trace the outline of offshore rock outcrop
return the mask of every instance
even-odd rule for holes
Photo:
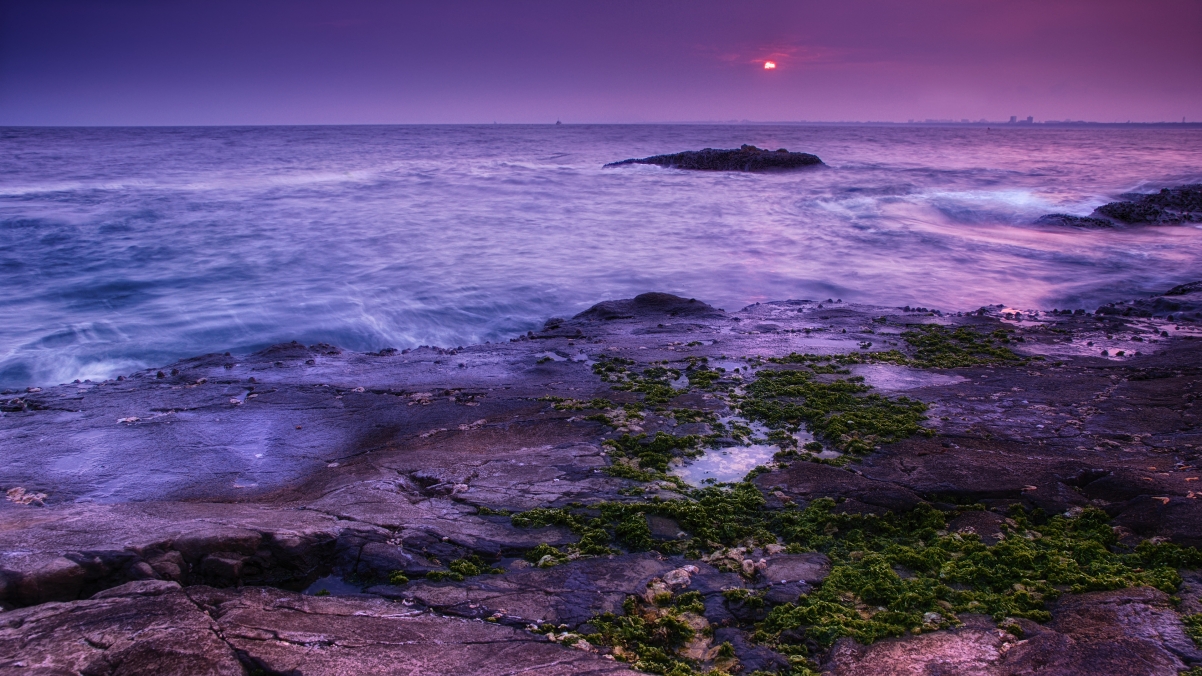
[[[665,293],[605,302],[502,344],[355,354],[322,345],[282,344],[253,355],[212,354],[102,383],[77,383],[0,395],[0,490],[0,671],[42,668],[47,673],[134,673],[150,666],[174,673],[626,673],[631,666],[662,670],[656,654],[694,670],[861,673],[1172,674],[1202,662],[1187,632],[1202,611],[1202,574],[1185,564],[1150,587],[1132,562],[1103,591],[1032,580],[996,591],[1036,604],[1036,622],[964,609],[967,584],[908,624],[856,644],[846,627],[886,615],[869,591],[937,582],[913,562],[891,568],[860,534],[873,525],[937,522],[920,539],[982,555],[1057,537],[1055,518],[1084,520],[1107,535],[1076,546],[1091,556],[1140,557],[1160,546],[1202,546],[1202,408],[1202,287],[1194,281],[1156,297],[1085,311],[1022,312],[998,306],[962,313],[811,301],[762,302],[733,313]],[[697,494],[671,474],[692,456],[737,457],[750,441],[782,450],[743,482]],[[815,401],[849,392],[872,404],[842,429],[830,421],[847,410],[796,409],[796,391]],[[925,408],[921,425],[886,442],[871,426],[901,424],[915,409],[900,398]],[[810,615],[843,608],[849,617],[817,627]],[[798,412],[808,421],[794,432],[768,424]]]
[[[1123,195],[1126,200],[1109,203],[1097,208],[1090,216],[1076,216],[1065,214],[1050,214],[1037,219],[1038,224],[1075,226],[1082,227],[1112,227],[1116,225],[1174,225],[1202,222],[1202,183],[1169,188],[1165,188],[1154,194],[1140,194],[1136,193]]]
[[[825,165],[819,158],[811,153],[791,152],[783,148],[772,151],[745,144],[737,149],[718,149],[708,148],[698,151],[689,151],[620,161],[604,165],[610,167],[634,164],[647,164],[687,170],[712,171],[763,172],[769,171],[790,170]]]

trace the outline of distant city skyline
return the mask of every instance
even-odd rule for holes
[[[1202,121],[1202,3],[1195,0],[1014,2],[985,4],[953,0],[820,2],[768,0],[749,5],[709,0],[573,4],[541,0],[380,3],[372,0],[280,0],[188,2],[45,0],[34,3],[0,0],[0,125],[370,124],[375,123],[626,123],[712,120],[943,123],[1065,120],[1112,123]]]

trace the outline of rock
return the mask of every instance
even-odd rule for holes
[[[847,638],[839,640],[832,652],[825,669],[835,676],[915,675],[947,673],[993,676],[1060,674],[1068,676],[1090,676],[1094,674],[1137,674],[1153,676],[1175,676],[1188,665],[1202,660],[1202,654],[1185,633],[1178,615],[1170,609],[1168,596],[1150,587],[1064,596],[1053,607],[1053,621],[1045,626],[1021,620],[1022,640],[994,626],[987,616],[962,615],[963,626],[905,638],[884,640],[864,647]]]
[[[1044,225],[1086,227],[1099,228],[1099,227],[1110,228],[1115,225],[1109,220],[1101,218],[1076,216],[1065,214],[1057,213],[1042,216],[1035,221],[1035,224]]]
[[[652,580],[674,571],[678,566],[649,554],[635,554],[608,558],[585,559],[545,568],[534,568],[476,577],[464,584],[415,581],[403,587],[375,587],[367,590],[391,598],[402,598],[445,613],[466,617],[488,617],[497,612],[505,615],[505,622],[522,626],[532,622],[548,622],[576,627],[598,614],[609,612],[619,613],[627,596],[641,594]]]
[[[674,520],[669,518],[656,515],[649,515],[647,519],[649,530],[653,538],[664,540],[676,540],[682,531],[679,524]]]
[[[92,600],[45,604],[0,614],[0,670],[9,673],[78,674],[143,674],[168,673],[189,676],[241,676],[246,672],[237,655],[216,633],[217,624],[177,587],[149,594],[145,587],[126,586],[112,589]]]
[[[19,673],[237,675],[248,673],[292,673],[344,675],[400,673],[474,675],[506,673],[533,673],[559,675],[632,673],[622,665],[585,652],[558,646],[534,635],[504,627],[420,614],[383,600],[306,597],[276,589],[252,588],[221,590],[205,587],[139,587],[127,586],[110,590],[103,598],[15,610],[4,614],[0,629],[0,669],[19,668]]]
[[[911,509],[920,503],[921,499],[910,490],[890,483],[870,479],[843,469],[821,464],[801,461],[793,463],[786,468],[759,475],[753,480],[768,496],[778,491],[795,500],[810,501],[822,497],[854,499],[853,505],[863,505],[863,511],[882,513],[886,511],[900,512]],[[849,512],[851,505],[841,505]]]
[[[790,583],[782,584],[778,581],[771,584],[764,592],[764,602],[774,605],[796,602],[801,595],[812,591],[812,587],[803,583]]]
[[[1082,217],[1064,214],[1048,214],[1037,219],[1036,224],[1088,227],[1112,227],[1116,224],[1174,224],[1202,222],[1202,183],[1163,189],[1155,194],[1134,194],[1124,195],[1126,200],[1106,204],[1099,207],[1089,216]]]
[[[723,313],[709,305],[695,299],[687,299],[670,294],[653,292],[641,294],[632,299],[614,300],[599,303],[573,317],[573,321],[587,321],[640,318],[646,318],[658,316],[704,318],[714,318],[721,317]]]
[[[721,628],[714,631],[714,644],[730,643],[736,658],[741,666],[741,673],[768,673],[789,672],[790,664],[786,657],[764,646],[754,644],[750,641],[746,632],[732,628]]]
[[[700,151],[688,151],[672,154],[654,156],[638,159],[629,159],[604,165],[610,167],[634,164],[650,164],[689,170],[758,172],[795,169],[823,165],[822,161],[815,155],[788,151],[782,148],[775,151],[760,149],[751,145],[744,145],[737,149],[717,149],[707,148]]]
[[[219,673],[228,666],[254,673],[348,673],[353,644],[363,647],[365,674],[383,663],[413,671],[444,669],[432,645],[485,674],[493,654],[519,656],[512,671],[618,669],[614,661],[540,662],[533,645],[586,656],[508,627],[543,620],[580,628],[599,612],[621,612],[626,597],[697,592],[704,611],[689,622],[749,632],[771,609],[819,586],[830,564],[819,554],[785,555],[783,543],[733,548],[707,563],[652,552],[568,560],[547,553],[543,569],[524,560],[534,546],[548,544],[567,554],[581,529],[517,527],[506,513],[558,506],[591,518],[598,503],[680,498],[668,482],[643,483],[606,474],[614,429],[595,418],[594,397],[612,412],[643,399],[645,391],[610,388],[590,367],[604,355],[627,359],[632,367],[725,365],[713,388],[671,389],[668,407],[731,416],[726,390],[754,377],[729,361],[810,352],[846,353],[933,312],[806,301],[759,303],[729,314],[695,299],[655,293],[603,303],[515,341],[449,350],[427,347],[384,356],[289,344],[235,360],[215,354],[101,384],[74,384],[21,393],[21,404],[4,403],[0,490],[23,489],[0,503],[0,609],[11,661],[44,660],[60,673],[135,671],[139,663],[173,673]],[[1172,295],[1114,304],[1098,314],[1030,313],[1021,324],[1002,324],[995,308],[936,320],[981,331],[1011,328],[1010,348],[1042,359],[1015,366],[925,369],[881,363],[852,368],[886,396],[905,395],[929,404],[926,434],[885,444],[842,468],[787,457],[754,480],[769,510],[800,507],[827,496],[842,513],[901,513],[927,502],[953,516],[947,529],[994,540],[1011,505],[1055,515],[1097,506],[1111,514],[1123,547],[1154,536],[1192,545],[1202,530],[1202,409],[1196,405],[1202,362],[1193,314],[1202,310],[1202,290],[1185,284]],[[1021,665],[1060,664],[1068,674],[1090,660],[1117,669],[1136,657],[1158,667],[1194,661],[1162,599],[1107,596],[1075,608],[1065,596],[1048,626],[1022,623],[1036,651]],[[811,656],[833,669],[881,673],[895,659],[900,673],[999,671],[1028,648],[962,616],[965,627]],[[419,578],[470,555],[509,572],[436,582]],[[685,518],[667,510],[645,521],[653,543],[673,552]],[[703,423],[674,424],[676,416],[648,405],[640,422],[645,432],[704,432]],[[1199,607],[1202,585],[1187,570],[1181,611]],[[387,631],[413,641],[412,661],[379,638]],[[294,594],[319,580],[330,593],[370,594],[324,598]],[[710,661],[714,646],[697,640],[688,649]],[[217,630],[237,648],[208,642]],[[413,581],[385,585],[397,570]],[[977,501],[986,512],[955,508]],[[548,352],[565,360],[539,365]],[[466,645],[464,626],[481,642]]]
[[[1129,501],[1115,517],[1114,524],[1128,528],[1138,535],[1145,537],[1162,536],[1186,546],[1202,547],[1202,506],[1197,499],[1179,496],[1153,496],[1143,495]]]
[[[1109,203],[1098,208],[1095,213],[1125,223],[1172,224],[1194,222],[1202,222],[1202,184],[1195,184],[1163,189],[1151,195],[1130,195],[1128,200]]]
[[[1177,595],[1181,600],[1181,605],[1176,609],[1183,615],[1202,614],[1202,571],[1181,571],[1183,583]]]
[[[1202,293],[1202,280],[1179,285],[1167,291],[1162,295],[1167,296],[1180,296],[1195,293]]]
[[[178,582],[159,580],[144,580],[131,582],[101,591],[90,597],[94,600],[109,598],[131,597],[138,596],[156,596],[182,589]]]
[[[1005,519],[996,513],[985,511],[967,511],[949,521],[947,527],[947,531],[965,534],[970,533],[979,536],[982,542],[991,547],[1003,538],[1002,529]]]
[[[959,676],[998,676],[1003,673],[998,664],[1004,654],[1018,639],[992,625],[987,618],[968,618],[963,627],[898,639],[886,639],[865,647],[848,638],[840,639],[832,650],[824,671],[832,676],[930,676],[936,674],[955,674]]]
[[[765,566],[761,571],[762,578],[767,584],[780,585],[799,582],[812,586],[819,584],[829,574],[832,564],[826,555],[819,553],[792,554],[779,554],[768,557]]]
[[[1005,656],[1005,674],[1140,674],[1174,676],[1187,668],[1184,660],[1194,663],[1202,660],[1202,654],[1185,633],[1178,615],[1172,609],[1167,595],[1150,587],[1064,596],[1053,608],[1053,621],[1045,627],[1029,626],[1029,636]]]

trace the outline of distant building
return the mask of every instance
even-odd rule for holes
[[[1028,116],[1026,119],[1026,123],[1029,124],[1033,124],[1033,116]]]
[[[1011,117],[1010,115],[1009,123],[1013,124],[1017,122],[1017,116],[1013,115]]]

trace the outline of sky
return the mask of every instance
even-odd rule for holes
[[[320,0],[0,0],[0,125],[163,125],[428,123],[627,123],[705,121],[899,121],[933,119],[1008,119],[1122,121],[1202,121],[1202,0],[748,0],[624,0],[585,2],[538,0]]]

